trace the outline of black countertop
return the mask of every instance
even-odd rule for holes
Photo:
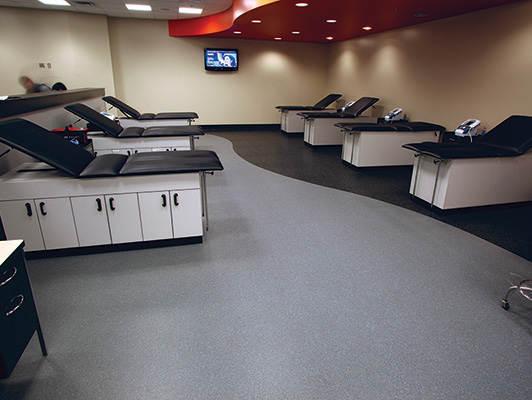
[[[40,110],[80,101],[92,98],[105,96],[105,89],[101,88],[85,88],[63,91],[57,91],[29,94],[9,96],[8,99],[0,101],[0,119],[7,118]]]

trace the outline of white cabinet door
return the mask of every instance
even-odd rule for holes
[[[170,239],[173,238],[172,224],[171,219],[171,205],[169,192],[164,191],[162,192],[152,192],[140,193],[138,194],[143,236],[145,241],[152,240]]]
[[[192,190],[188,190],[174,191],[170,192],[172,211],[172,218],[174,237],[175,238],[201,236],[203,235],[203,228],[201,204],[201,197],[199,189],[194,189]]]
[[[19,201],[6,201],[0,202],[0,213],[4,229],[7,239],[23,239],[25,243],[25,250],[29,251],[44,250],[44,245],[34,201],[32,200],[25,201],[21,200]]]
[[[70,202],[70,198],[50,198],[46,199],[35,199],[35,203],[45,246],[47,250],[53,249],[79,247],[79,244]]]
[[[92,196],[72,197],[71,201],[74,218],[80,246],[89,246],[111,244],[111,239],[104,195],[100,196]]]
[[[105,195],[107,213],[111,235],[112,243],[139,242],[143,240],[138,202],[138,197],[136,193],[127,194]]]

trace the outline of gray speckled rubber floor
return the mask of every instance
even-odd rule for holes
[[[11,377],[0,382],[1,399],[124,399],[528,399],[532,397],[532,304],[513,293],[510,312],[501,309],[501,299],[508,286],[509,272],[532,278],[532,263],[486,241],[426,216],[372,199],[287,178],[256,167],[236,156],[227,140],[207,134],[196,148],[216,150],[226,169],[207,178],[210,227],[203,244],[27,261],[49,354],[41,358],[37,339],[33,338]]]

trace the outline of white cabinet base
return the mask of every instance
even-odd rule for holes
[[[0,212],[5,233],[8,239],[25,239],[27,251],[33,251],[148,242],[160,240],[191,239],[195,242],[202,242],[204,214],[207,219],[203,193],[203,176],[199,173],[169,174],[75,179],[42,163],[27,163],[0,177]]]
[[[424,142],[438,142],[438,133],[431,131],[416,132],[408,131],[343,131],[342,161],[358,167],[391,166],[398,166],[413,165],[414,161],[414,155],[412,151],[402,148],[402,144]]]
[[[116,153],[128,155],[140,152],[161,151],[169,151],[190,150],[194,149],[193,136],[165,137],[150,137],[118,138],[101,134],[92,133],[88,136],[92,141],[93,149],[96,156],[105,154]]]
[[[418,156],[413,170],[410,188],[410,194],[430,204],[443,210],[490,205],[532,201],[532,181],[530,177],[532,173],[532,151],[517,157],[455,159],[442,161],[430,156]]]
[[[281,110],[281,130],[287,133],[303,133],[305,121],[303,117],[302,117],[297,114],[304,112],[308,112],[309,110],[300,109],[302,110]],[[331,113],[338,111],[335,109],[326,109],[315,112]]]
[[[333,125],[337,123],[353,123],[357,122],[364,123],[376,123],[378,119],[377,117],[360,116],[356,118],[308,118],[304,120],[304,139],[305,143],[315,146],[334,145],[342,145],[343,141],[343,134],[340,128]]]

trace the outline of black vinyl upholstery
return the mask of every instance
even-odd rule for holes
[[[224,170],[216,152],[203,150],[140,153],[129,156],[118,154],[109,154],[96,157],[86,150],[33,123],[23,119],[18,118],[0,122],[0,142],[21,151],[66,173],[77,178],[112,177],[134,175],[179,173]]]
[[[137,110],[124,102],[112,96],[101,97],[104,101],[120,110],[121,112],[129,118],[140,120],[163,119],[194,119],[198,118],[198,114],[194,112],[177,112],[149,113],[141,113]]]
[[[128,155],[118,154],[105,154],[95,158],[85,169],[81,171],[78,177],[82,178],[85,177],[114,177],[120,175],[121,168],[122,168],[128,159]]]
[[[95,158],[92,154],[84,149],[37,125],[24,119],[17,118],[0,122],[0,141],[5,144],[71,175],[78,176]]]
[[[123,166],[120,171],[120,176],[129,175],[159,174],[168,173],[187,173],[191,172],[221,170],[223,168],[215,152],[211,151],[174,151],[166,152],[138,153],[131,155]]]
[[[356,101],[351,105],[343,108],[340,112],[332,113],[305,112],[297,114],[305,118],[354,118],[359,116],[366,110],[379,100],[379,98],[369,97],[362,97]]]
[[[276,106],[275,109],[286,110],[322,110],[324,109],[342,96],[342,94],[333,94],[328,95],[319,101],[313,106]]]
[[[76,103],[63,107],[67,110],[93,124],[97,126],[107,134],[120,138],[168,136],[195,136],[204,135],[204,131],[201,127],[196,125],[178,126],[154,126],[145,128],[141,127],[130,127],[124,128],[116,122],[104,116],[95,110],[81,103]]]
[[[330,94],[324,98],[311,107],[316,110],[322,110],[324,109],[342,96],[341,94]]]
[[[496,157],[511,157],[518,156],[527,152],[532,148],[532,117],[528,116],[510,116],[484,135],[477,138],[471,143],[435,143],[429,142],[406,144],[401,147],[403,147],[421,154],[429,155],[439,159],[475,158]]]
[[[446,130],[446,128],[440,125],[424,122],[417,122],[397,121],[399,122],[383,123],[378,123],[374,124],[368,123],[338,123],[334,125],[346,131],[381,131],[379,132],[388,131],[437,131],[441,132]]]
[[[101,98],[109,104],[117,108],[125,115],[130,118],[134,119],[138,119],[143,115],[139,111],[127,104],[112,96],[105,96]],[[152,118],[156,115],[153,113]],[[148,117],[151,115],[147,115]]]
[[[76,104],[71,104],[64,107],[67,110],[81,118],[97,126],[101,129],[106,133],[116,137],[118,137],[124,128],[114,121],[104,116],[95,110],[81,103],[74,103]]]
[[[174,136],[197,136],[205,134],[203,130],[200,126],[196,125],[187,125],[185,126],[167,126],[163,127],[156,126],[150,127],[145,129],[142,135],[144,137],[151,137]]]

